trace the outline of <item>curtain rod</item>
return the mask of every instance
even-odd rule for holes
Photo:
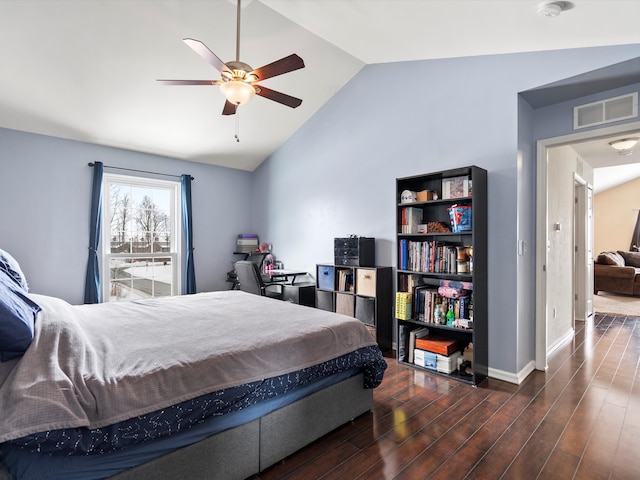
[[[123,167],[117,167],[113,166],[103,165],[104,168],[109,168],[113,169],[129,171],[141,173],[145,173],[149,174],[166,176],[170,177],[181,178],[181,175],[177,175],[161,173],[149,171],[134,169],[127,168]],[[88,162],[88,166],[92,167],[95,165],[93,162]],[[194,176],[190,176],[191,180],[195,180]]]

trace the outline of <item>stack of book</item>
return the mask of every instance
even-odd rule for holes
[[[259,247],[259,240],[257,234],[238,234],[236,249],[236,252],[241,253],[251,253],[256,251]]]

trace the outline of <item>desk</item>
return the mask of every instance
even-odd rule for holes
[[[275,269],[263,274],[263,279],[268,283],[278,283],[294,285],[297,277],[300,276],[306,276],[308,272],[296,270],[279,269]],[[289,277],[292,277],[290,281],[289,282]]]

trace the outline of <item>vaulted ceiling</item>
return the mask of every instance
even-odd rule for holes
[[[236,59],[236,5],[234,0],[4,0],[0,2],[0,127],[24,131],[253,171],[366,64],[617,44],[640,43],[640,2],[620,0],[577,0],[558,17],[548,18],[536,14],[537,0],[243,0],[239,59],[256,68],[295,52],[303,58],[306,68],[263,81],[264,86],[304,100],[296,110],[259,97],[240,107],[238,116],[221,116],[224,98],[215,86],[160,86],[155,79],[218,79],[219,73],[181,41],[188,36],[202,41],[225,62]]]

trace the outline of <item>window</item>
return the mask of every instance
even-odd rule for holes
[[[103,261],[102,265],[103,279],[103,298],[107,301],[126,301],[145,298],[175,295],[179,293],[180,277],[180,230],[177,222],[180,217],[180,183],[176,182],[141,178],[130,176],[104,174],[103,228],[102,239]]]

